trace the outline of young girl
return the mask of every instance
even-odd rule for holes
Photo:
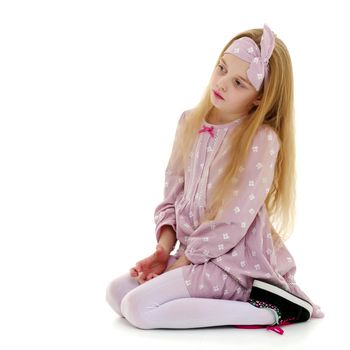
[[[184,111],[178,121],[172,150],[165,174],[164,200],[155,209],[155,234],[158,244],[154,253],[136,264],[129,272],[113,280],[108,286],[106,294],[107,301],[116,312],[138,328],[192,328],[227,325],[264,327],[282,334],[281,325],[307,321],[310,317],[321,318],[324,314],[297,285],[294,279],[296,268],[295,262],[284,244],[293,223],[295,194],[295,151],[293,103],[293,77],[291,60],[286,46],[265,24],[263,29],[254,29],[239,34],[229,41],[220,54],[204,96],[195,108]],[[175,255],[170,255],[178,239],[180,245]],[[277,230],[272,223],[273,218],[280,223]]]

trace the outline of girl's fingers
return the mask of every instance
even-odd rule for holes
[[[154,273],[152,273],[147,276],[147,281],[152,279],[158,276],[158,274]]]
[[[137,275],[137,271],[133,268],[130,269],[130,274],[132,277],[136,277]]]
[[[131,276],[136,277],[137,277],[139,273],[135,268],[131,268],[130,271]]]
[[[145,281],[144,278],[144,273],[142,272],[141,271],[138,275],[138,280],[141,284],[142,283]]]

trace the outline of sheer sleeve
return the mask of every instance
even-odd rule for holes
[[[214,220],[199,225],[188,238],[188,242],[185,254],[190,261],[195,264],[201,264],[225,254],[236,246],[240,240],[244,237],[262,205],[263,205],[268,193],[274,177],[275,164],[280,146],[278,135],[270,127],[261,127],[255,135],[244,167],[241,167],[240,178],[238,184],[238,188],[232,192],[232,197]]]
[[[171,153],[165,172],[164,191],[163,200],[157,206],[154,211],[155,233],[157,241],[159,241],[161,228],[166,225],[171,225],[176,232],[175,202],[178,196],[184,189],[184,172],[182,163],[178,157],[175,157],[175,151],[179,145],[181,129],[184,121],[186,111],[184,111],[178,121]]]

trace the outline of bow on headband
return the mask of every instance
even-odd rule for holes
[[[261,84],[264,79],[267,80],[268,76],[268,63],[273,51],[275,44],[275,35],[265,23],[264,25],[263,32],[260,43],[261,51],[255,42],[251,38],[247,37],[242,37],[234,41],[228,48],[224,53],[232,54],[251,64],[247,71],[248,78],[257,91],[259,91]]]

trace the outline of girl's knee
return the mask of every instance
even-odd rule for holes
[[[121,302],[119,295],[118,281],[114,280],[108,285],[108,286],[106,290],[105,298],[107,302],[112,308],[119,316],[123,316],[122,315],[120,308],[120,300]]]
[[[139,284],[135,281],[131,281],[131,278],[126,274],[111,281],[108,285],[106,291],[105,298],[108,303],[117,314],[123,317],[120,306],[121,302],[123,298],[131,289],[135,288]]]
[[[141,329],[152,329],[147,321],[147,317],[145,317],[145,310],[142,300],[143,299],[137,291],[130,291],[122,300],[120,308],[122,313],[127,320],[134,326]]]

